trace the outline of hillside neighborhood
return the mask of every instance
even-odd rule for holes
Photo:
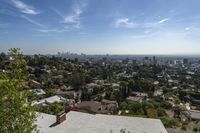
[[[28,76],[28,81],[22,81],[21,84],[29,89],[28,101],[30,101],[38,113],[37,124],[40,130],[45,133],[50,132],[55,132],[58,127],[63,131],[57,130],[57,132],[73,131],[75,132],[86,132],[89,130],[99,133],[103,131],[108,132],[119,132],[124,129],[128,132],[167,133],[166,129],[171,131],[177,129],[183,130],[199,131],[200,109],[200,64],[199,60],[182,58],[173,59],[169,58],[143,57],[130,59],[128,58],[107,56],[103,57],[81,57],[72,59],[63,57],[34,55],[35,56],[26,56]],[[9,69],[5,67],[7,63],[12,62],[12,58],[2,53],[0,57],[1,59],[1,72],[5,73],[9,73]],[[61,122],[56,122],[61,115]],[[72,127],[78,123],[79,127]],[[105,127],[103,128],[101,124],[105,124]],[[154,125],[149,126],[150,122]]]
[[[0,133],[200,133],[200,11],[200,0],[0,0]]]

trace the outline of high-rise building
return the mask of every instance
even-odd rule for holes
[[[157,57],[153,56],[153,64],[156,64],[157,62],[156,58]]]
[[[183,59],[183,64],[188,64],[188,59],[186,58]]]
[[[154,55],[153,57],[153,61],[155,62],[156,61],[156,57]]]

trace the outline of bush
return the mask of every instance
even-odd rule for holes
[[[184,125],[180,128],[185,131],[187,129],[185,125]]]
[[[132,102],[128,104],[128,108],[131,112],[136,113],[144,112],[142,110],[141,112],[142,108],[142,107],[140,103],[138,102]]]
[[[165,110],[163,108],[159,107],[157,109],[158,116],[161,117],[166,116]]]
[[[120,105],[120,109],[122,110],[126,110],[128,105],[127,104],[126,102],[122,102]]]
[[[147,116],[150,118],[157,118],[158,117],[156,109],[152,108],[149,108],[145,111],[147,111]]]
[[[149,100],[148,102],[153,104],[154,107],[157,108],[160,106],[160,103],[154,100]]]
[[[41,112],[49,114],[56,115],[62,111],[65,111],[66,107],[65,103],[61,103],[63,102],[59,103],[56,102],[45,106],[40,106],[36,107],[36,110],[39,112]]]
[[[197,132],[199,130],[197,129],[199,128],[195,127],[194,126],[193,131]]]
[[[178,121],[176,119],[168,117],[161,117],[161,120],[165,127],[173,127],[178,125]]]

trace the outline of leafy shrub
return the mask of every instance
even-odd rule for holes
[[[161,117],[161,120],[165,127],[173,127],[178,125],[178,121],[176,119],[168,117]]]

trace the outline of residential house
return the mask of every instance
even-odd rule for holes
[[[158,119],[142,118],[132,117],[109,115],[96,114],[96,115],[78,112],[72,111],[71,111],[66,114],[64,113],[56,116],[42,113],[38,113],[37,116],[37,120],[35,123],[37,126],[39,131],[45,133],[67,133],[65,132],[72,133],[109,133],[111,132],[116,133],[120,133],[121,129],[126,129],[127,132],[136,133],[167,133],[167,132],[161,121]]]
[[[37,89],[32,89],[29,91],[37,95],[42,95],[46,94],[44,90],[39,88],[35,88]]]
[[[51,104],[57,102],[65,102],[66,100],[66,99],[60,96],[55,95],[55,96],[50,97],[39,100],[33,101],[32,104],[34,106],[45,106],[49,104]]]

